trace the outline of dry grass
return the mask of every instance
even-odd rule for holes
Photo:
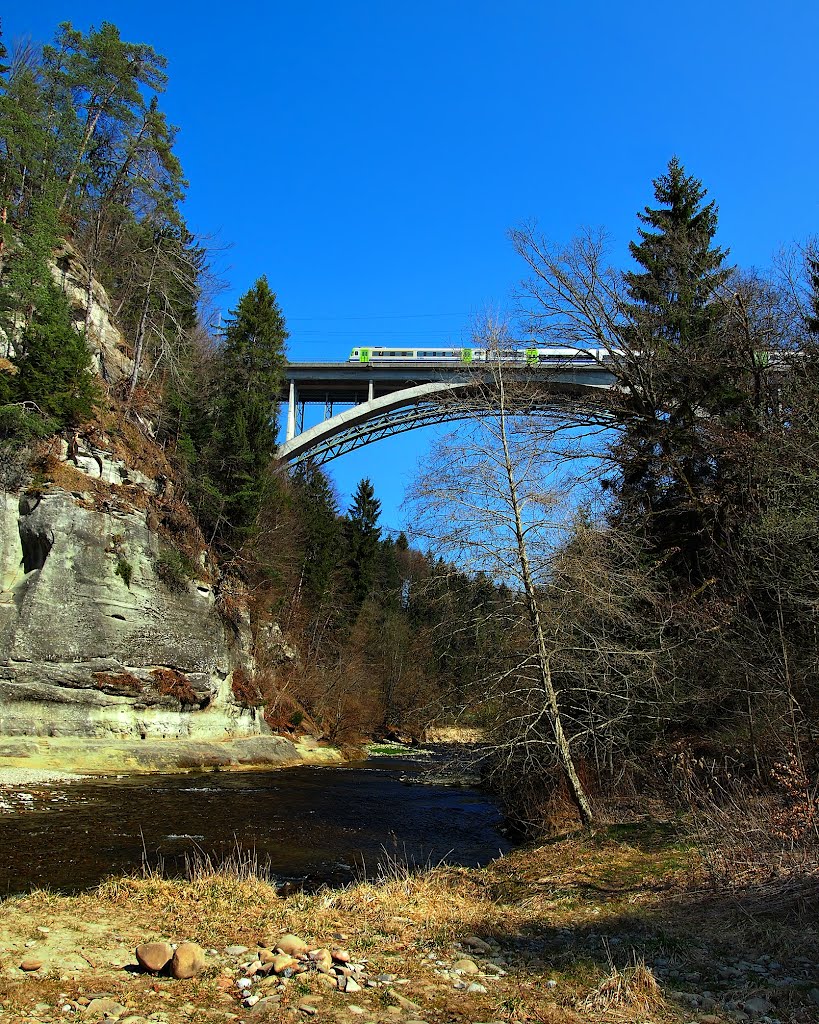
[[[419,871],[387,857],[376,877],[340,889],[280,896],[256,854],[237,849],[226,862],[216,862],[198,852],[189,860],[186,879],[169,880],[156,871],[142,877],[108,879],[95,892],[70,898],[41,892],[0,902],[0,940],[9,949],[30,939],[33,925],[42,921],[92,923],[102,937],[116,935],[127,948],[147,938],[192,939],[218,950],[233,942],[252,947],[285,931],[296,931],[310,944],[323,945],[340,932],[356,958],[365,958],[375,973],[383,971],[411,979],[403,994],[423,1005],[423,1019],[439,1024],[462,1020],[546,1021],[556,1024],[607,1019],[672,1024],[691,1019],[691,1010],[666,999],[650,967],[652,955],[672,953],[681,963],[695,949],[699,971],[707,959],[751,955],[758,937],[752,930],[726,929],[725,918],[690,899],[693,855],[664,829],[645,827],[567,839],[516,852],[480,870],[437,865]],[[436,960],[451,964],[465,954],[456,944],[470,934],[500,945],[510,966],[507,977],[484,981],[488,993],[466,996],[435,975]],[[168,987],[169,1024],[186,1019],[183,1003],[215,998],[215,974],[196,988]],[[632,950],[627,966],[615,966],[613,949]],[[118,974],[104,980],[92,973],[94,987],[116,985]],[[31,978],[19,982],[33,999],[38,988]],[[332,1020],[335,1004],[328,996],[321,1015]],[[779,1012],[781,1020],[803,1021],[811,1018]],[[377,990],[373,1016],[385,1017]],[[341,995],[337,1013],[350,1020]],[[94,947],[86,947],[90,961],[99,955]]]
[[[633,963],[621,970],[612,963],[610,972],[582,1001],[580,1005],[582,1009],[606,1013],[619,1010],[636,1010],[642,1013],[657,1013],[664,1003],[660,987],[654,975],[642,959],[635,957]]]

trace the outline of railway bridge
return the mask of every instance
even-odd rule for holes
[[[492,364],[465,364],[442,360],[371,362],[296,362],[288,364],[282,400],[287,400],[286,441],[277,449],[280,460],[295,465],[309,459],[320,465],[379,439],[419,427],[461,419],[466,415],[463,406],[445,400],[460,391],[466,392],[492,380]],[[614,375],[601,363],[591,359],[586,362],[569,360],[552,362],[526,369],[527,380],[542,392],[544,409],[560,395],[588,396],[613,387]],[[323,420],[304,430],[304,417],[306,405],[323,405]]]

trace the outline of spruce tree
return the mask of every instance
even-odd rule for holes
[[[35,403],[41,411],[53,419],[57,427],[76,425],[91,417],[99,395],[91,365],[91,358],[83,335],[75,329],[70,305],[62,290],[50,280],[40,293],[37,305],[21,336],[21,354],[16,361],[19,372],[14,380],[15,400]]]
[[[236,548],[248,537],[266,493],[274,484],[269,466],[275,454],[278,401],[286,363],[285,344],[288,335],[283,315],[264,276],[241,299],[226,325],[223,346],[218,357],[218,390],[211,415],[209,436],[204,440],[198,464],[203,472],[196,483],[209,529],[224,543]]]
[[[636,368],[628,400],[633,414],[623,432],[617,453],[624,472],[619,490],[618,514],[633,529],[643,530],[654,549],[676,551],[683,571],[695,579],[701,575],[700,552],[708,542],[706,516],[720,468],[704,440],[704,426],[708,419],[729,414],[742,400],[729,334],[724,328],[724,307],[717,297],[732,271],[724,266],[727,253],[713,243],[717,228],[717,208],[713,201],[705,203],[706,192],[700,181],[688,174],[675,156],[669,163],[667,172],[653,182],[658,207],[646,207],[640,215],[639,241],[631,243],[630,250],[639,268],[623,275],[628,301],[625,347]]]
[[[309,462],[296,468],[294,475],[296,508],[301,522],[301,542],[303,553],[302,580],[308,598],[315,604],[319,604],[331,588],[332,581],[339,559],[341,533],[337,502],[329,481],[319,468]]]
[[[355,606],[359,607],[370,593],[376,573],[381,535],[381,529],[378,525],[381,509],[381,503],[375,496],[374,487],[367,477],[359,482],[345,521],[345,534],[347,543],[350,596]]]

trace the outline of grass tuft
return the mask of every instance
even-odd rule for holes
[[[633,955],[633,963],[621,971],[610,961],[611,971],[582,1001],[580,1005],[584,1009],[600,1012],[605,1012],[615,1009],[634,1009],[644,1012],[655,1012],[661,1008],[664,1002],[659,984],[651,970],[642,959]]]

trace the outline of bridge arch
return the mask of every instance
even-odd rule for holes
[[[321,465],[349,452],[387,437],[421,427],[456,421],[471,417],[479,407],[451,401],[452,397],[461,393],[466,396],[479,385],[487,383],[483,376],[433,381],[407,387],[353,406],[288,439],[277,451],[278,459],[294,466],[309,460]],[[533,409],[530,398],[526,405],[531,411],[543,413],[554,412],[567,398],[596,397],[613,386],[613,376],[606,371],[604,380],[599,371],[589,374],[589,367],[577,372],[545,376],[542,382],[542,401]],[[291,407],[289,421],[293,420],[293,393],[291,387]],[[492,412],[491,404],[487,402],[485,411]]]

